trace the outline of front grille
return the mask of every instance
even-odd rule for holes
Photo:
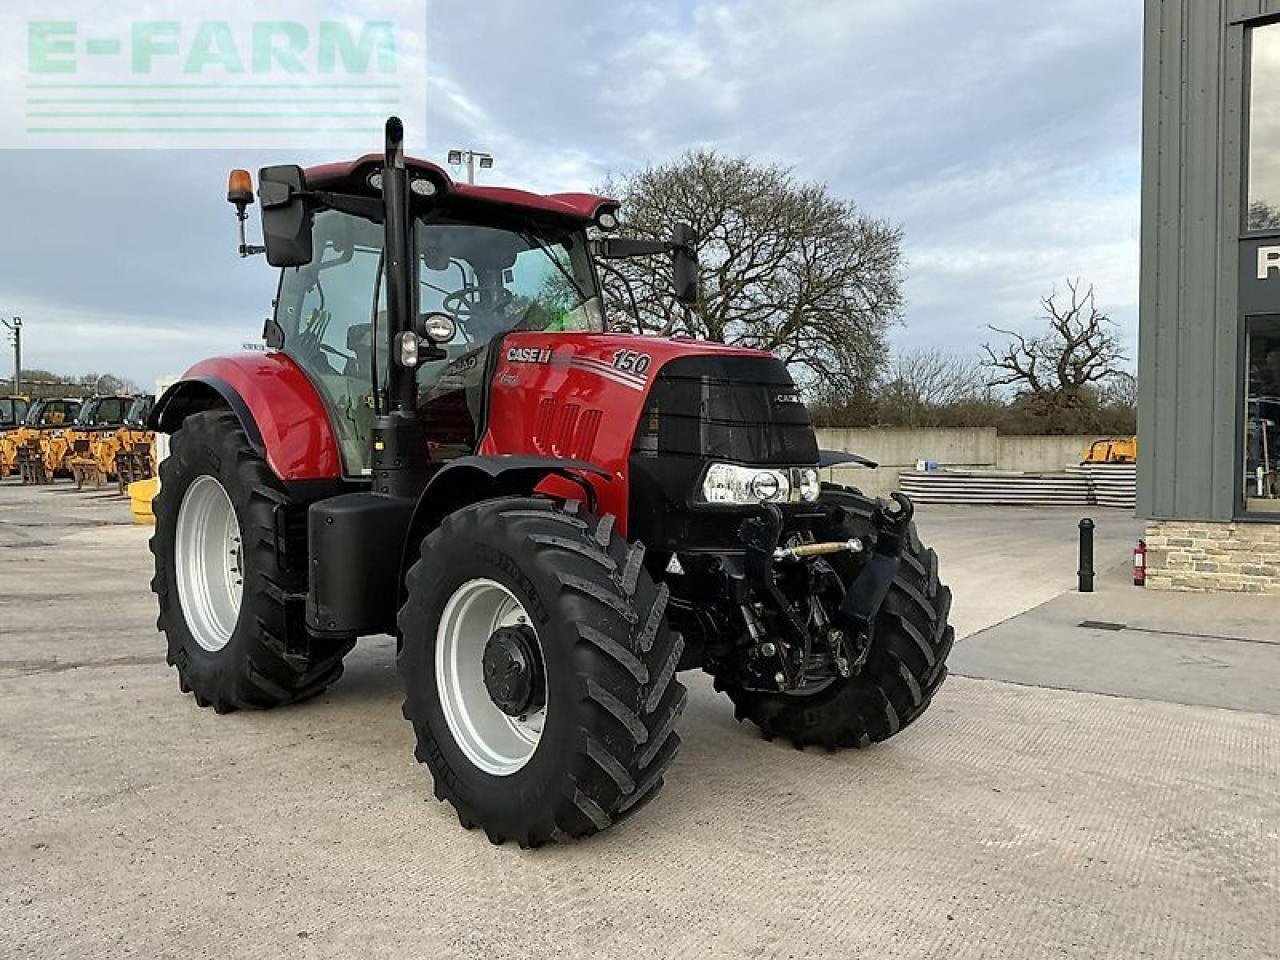
[[[810,418],[794,383],[782,362],[773,357],[698,356],[675,359],[662,368],[648,397],[632,449],[637,458],[674,457],[768,465],[798,465],[818,462],[817,445]]]
[[[784,365],[774,357],[764,356],[703,356],[679,358],[665,365],[656,377],[638,426],[630,459],[630,514],[628,535],[644,541],[657,558],[670,551],[725,550],[741,549],[737,531],[743,508],[708,507],[698,495],[707,465],[716,461],[755,465],[797,466],[818,463],[818,448],[809,416]]]

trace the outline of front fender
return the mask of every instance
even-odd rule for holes
[[[845,451],[819,450],[819,465],[822,469],[848,463],[853,463],[869,469],[878,469],[879,463],[857,454]]]
[[[449,513],[475,502],[499,497],[531,495],[551,476],[581,488],[590,510],[594,505],[593,487],[578,474],[589,473],[610,480],[609,472],[587,461],[534,455],[476,455],[461,457],[448,462],[435,473],[420,496],[413,512],[402,555],[400,583],[415,559],[418,545]]]
[[[339,448],[326,408],[318,392],[297,364],[283,353],[266,353],[214,358],[198,363],[158,399],[147,424],[151,429],[172,435],[192,413],[225,407],[237,415],[251,445],[263,456],[277,477],[286,482],[340,479],[343,471]]]

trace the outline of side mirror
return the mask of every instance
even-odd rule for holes
[[[690,225],[683,223],[676,223],[673,229],[673,274],[675,297],[681,303],[692,306],[698,302],[698,261],[694,247],[698,238],[696,233]]]
[[[291,164],[261,168],[259,175],[259,191],[262,210],[262,225],[265,250],[269,264],[276,267],[297,267],[309,264],[313,258],[312,215],[304,196],[305,188],[304,175],[301,167]]]

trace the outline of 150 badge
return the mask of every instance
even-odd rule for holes
[[[650,355],[632,350],[620,350],[614,353],[612,363],[614,368],[620,371],[634,374],[642,377],[646,375],[652,364],[652,359]]]

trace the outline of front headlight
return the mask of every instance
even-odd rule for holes
[[[707,468],[702,485],[702,499],[709,504],[746,505],[769,502],[774,503],[812,502],[817,500],[820,486],[818,472],[815,468],[806,467],[758,468],[725,463],[713,463]]]
[[[810,502],[816,502],[820,493],[821,483],[819,471],[815,468],[801,468],[796,471],[798,478],[797,487],[801,501]]]

